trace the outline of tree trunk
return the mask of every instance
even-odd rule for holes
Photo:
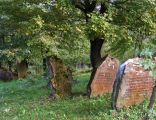
[[[153,110],[156,97],[156,82],[155,85],[153,89],[152,94],[150,100],[150,102],[148,106],[148,112],[146,117],[145,120],[149,120],[150,119],[149,116],[149,112],[150,114]]]
[[[43,71],[46,71],[46,66],[47,68],[46,64],[47,60],[46,62],[46,58],[43,58]]]
[[[90,80],[87,86],[87,95],[90,96],[91,92],[91,84],[93,80],[96,73],[97,68],[98,68],[105,59],[107,56],[106,54],[106,56],[102,58],[101,55],[101,49],[104,42],[104,39],[100,38],[97,38],[93,40],[90,40],[90,58],[92,67],[92,71],[91,75]]]
[[[2,62],[0,62],[0,68],[2,68]]]
[[[150,102],[148,108],[149,110],[153,110],[154,104],[156,97],[156,84],[153,89],[152,96],[151,94]]]
[[[27,76],[28,64],[26,60],[21,60],[23,61],[17,62],[17,66],[18,78],[25,78]]]
[[[3,34],[1,34],[0,39],[0,43],[2,48],[5,42],[4,39],[5,41],[5,35]]]
[[[0,49],[3,49],[4,45],[4,41],[5,37],[2,33],[2,35],[0,35]],[[2,68],[2,60],[0,63],[0,68]]]
[[[8,61],[8,65],[9,71],[12,71],[12,62],[10,61]]]
[[[42,62],[43,68],[43,74],[45,81],[47,77],[47,58],[43,58],[43,62],[42,60],[43,64]]]

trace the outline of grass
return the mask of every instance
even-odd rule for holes
[[[86,73],[82,74],[79,74],[75,76],[73,86],[72,92],[75,93],[85,93],[86,91],[86,87],[88,83],[89,79],[90,73]]]
[[[1,82],[0,83],[0,120],[141,120],[141,119],[144,115],[145,109],[148,103],[146,100],[143,104],[138,105],[125,109],[124,109],[118,113],[115,111],[111,109],[111,98],[109,94],[102,97],[96,98],[92,98],[90,99],[86,97],[80,95],[69,98],[54,100],[48,97],[49,95],[49,90],[45,87],[47,83],[44,80],[40,79],[28,79],[24,80],[19,80],[5,83]],[[81,75],[76,75],[75,80],[73,87],[73,92],[84,92],[88,81],[89,79],[89,73],[85,73]]]

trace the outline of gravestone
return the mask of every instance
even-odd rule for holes
[[[25,78],[27,75],[28,68],[28,64],[26,60],[21,60],[23,61],[17,61],[17,66],[18,78]]]
[[[96,71],[95,75],[91,84],[91,92],[90,96],[92,97],[101,96],[107,93],[112,93],[114,81],[115,81],[117,72],[119,67],[119,61],[116,59],[109,56],[108,56],[98,68]]]
[[[72,77],[72,71],[64,64],[62,60],[56,57],[53,57],[50,61],[50,63],[52,67],[53,71],[52,76],[53,76],[52,81],[53,86],[57,95],[61,96],[59,97],[69,96],[71,95],[72,83],[73,78]]]
[[[149,71],[145,70],[140,64],[140,62],[143,60],[140,58],[133,58],[135,59],[130,59],[123,64],[121,65],[120,70],[121,71],[122,68],[123,72],[122,70],[123,73],[120,76],[118,80],[117,78],[115,83],[119,84],[113,88],[117,90],[113,90],[116,97],[113,102],[115,102],[115,107],[116,109],[120,109],[124,107],[126,107],[137,104],[142,103],[146,98],[149,99],[152,93],[152,92],[154,85],[154,80],[150,74]],[[121,72],[120,71],[119,73],[121,74]],[[123,68],[124,66],[124,70]]]
[[[11,72],[13,71],[8,71],[1,69],[0,70],[0,80],[5,81],[10,81],[14,79],[17,79],[17,73]]]

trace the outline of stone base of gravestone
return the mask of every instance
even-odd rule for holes
[[[124,68],[124,70],[122,74],[122,78],[118,79],[117,79],[119,84],[113,89],[118,89],[115,96],[116,96],[115,103],[116,109],[120,109],[124,107],[126,107],[140,103],[142,103],[146,98],[149,99],[152,93],[152,92],[154,85],[154,80],[151,76],[149,72],[150,71],[145,70],[140,64],[142,60],[141,58],[133,58],[135,59],[130,59],[123,64],[122,65]],[[120,69],[122,69],[121,66]]]
[[[115,82],[117,72],[119,67],[119,60],[116,59],[109,56],[109,58],[108,56],[104,62],[103,60],[103,62],[98,68],[96,71],[95,75],[91,84],[91,92],[90,96],[92,97],[101,96],[107,93],[111,93],[113,88],[114,80]]]

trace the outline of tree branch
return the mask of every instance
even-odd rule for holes
[[[100,14],[104,14],[106,12],[107,8],[106,4],[105,3],[101,3],[101,5]]]

